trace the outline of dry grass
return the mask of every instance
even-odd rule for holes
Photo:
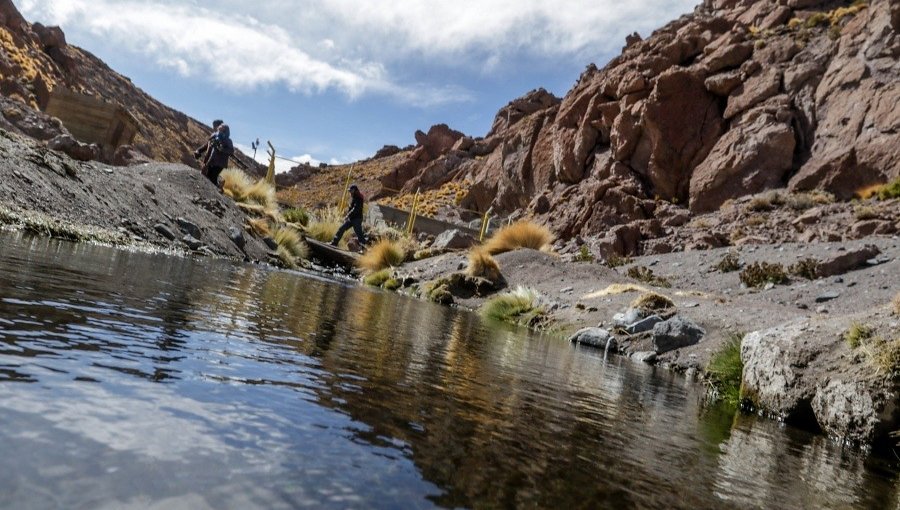
[[[834,203],[836,199],[834,195],[825,191],[816,190],[808,192],[789,194],[786,199],[787,205],[791,208],[799,211],[808,209],[818,205],[825,205]]]
[[[650,292],[647,288],[643,286],[627,283],[629,284],[612,284],[602,290],[590,293],[582,296],[582,299],[591,299],[595,298],[621,294],[631,292]]]
[[[476,248],[470,251],[468,258],[468,266],[466,271],[469,276],[485,278],[493,282],[497,282],[502,278],[499,265],[493,257],[483,249]]]
[[[303,241],[297,231],[289,227],[278,227],[272,236],[278,245],[294,258],[305,259],[309,259],[309,253],[308,246]]]
[[[220,177],[223,189],[223,193],[238,202],[244,202],[246,191],[253,183],[250,177],[241,170],[233,168],[226,168],[220,173]]]
[[[522,248],[529,248],[537,250],[549,251],[554,237],[547,227],[526,221],[520,221],[502,228],[498,231],[483,245],[488,254],[494,255]]]
[[[306,228],[307,235],[316,240],[327,243],[332,240],[343,222],[343,213],[336,207],[328,207],[319,209],[311,213]],[[343,238],[341,241],[342,247],[346,247]],[[351,228],[344,236],[344,239],[352,230]]]
[[[671,284],[668,279],[655,275],[652,270],[644,266],[635,266],[628,269],[627,276],[652,285],[665,288],[671,287]]]
[[[880,215],[876,208],[870,206],[861,205],[854,207],[854,215],[855,219],[860,220],[865,220],[876,219],[880,217]]]
[[[892,308],[893,314],[896,315],[900,316],[900,292],[898,292],[894,297],[891,304]]]
[[[363,278],[363,282],[367,285],[382,288],[386,290],[395,290],[401,286],[400,282],[394,277],[392,269],[387,268],[371,273]]]
[[[258,218],[254,219],[248,219],[248,225],[251,231],[256,235],[262,237],[267,237],[271,236],[271,232],[270,225],[268,220],[264,218]]]
[[[536,291],[519,286],[513,291],[495,296],[484,303],[480,310],[482,316],[490,319],[507,322],[537,329],[544,329],[549,325],[550,319],[541,303],[540,295]]]
[[[854,322],[844,334],[843,337],[851,349],[855,349],[861,345],[865,341],[872,338],[874,331],[871,327],[857,322]]]
[[[405,259],[405,253],[399,243],[389,240],[383,239],[370,247],[358,260],[358,264],[360,268],[367,272],[373,272],[392,267],[396,267],[401,265]]]
[[[815,280],[818,276],[819,261],[814,258],[804,258],[788,268],[791,274],[805,278],[809,280]]]
[[[652,292],[647,292],[635,299],[630,306],[637,309],[653,312],[663,311],[675,308],[674,302],[669,298],[660,294]]]
[[[733,251],[730,251],[723,256],[723,257],[715,267],[720,271],[724,273],[731,272],[739,270],[741,266],[738,253]]]
[[[298,267],[296,262],[296,258],[291,254],[287,248],[283,246],[280,246],[276,249],[275,254],[280,261],[281,261],[283,266],[290,269],[297,269]]]
[[[282,222],[276,197],[275,188],[263,179],[254,181],[240,169],[226,168],[220,175],[223,193],[233,199],[245,211],[256,214],[269,216],[276,222]]]

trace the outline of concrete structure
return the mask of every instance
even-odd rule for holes
[[[435,236],[439,235],[447,230],[456,229],[471,236],[477,240],[480,233],[478,229],[473,229],[469,227],[433,219],[421,216],[417,216],[414,226],[414,232],[420,232]],[[409,211],[399,209],[379,204],[370,204],[368,213],[369,217],[369,222],[374,223],[380,220],[398,227],[402,229],[407,224],[409,217]]]
[[[131,144],[138,129],[138,121],[121,106],[107,102],[97,97],[77,93],[59,86],[51,93],[44,112],[58,118],[74,137],[85,143],[94,143],[106,150],[115,150],[118,146]]]

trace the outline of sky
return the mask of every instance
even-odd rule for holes
[[[218,117],[229,123],[235,144],[250,154],[251,141],[272,142],[279,156],[299,162],[347,163],[371,156],[385,144],[404,146],[414,143],[414,132],[442,122],[471,136],[485,136],[501,106],[540,86],[562,98],[588,64],[601,66],[620,53],[626,35],[636,31],[645,37],[653,30],[693,9],[698,0],[443,0],[263,0],[255,3],[242,0],[13,0],[28,21],[62,26],[68,42],[91,52],[161,102],[208,124]],[[283,172],[294,163],[279,159],[278,170]],[[257,160],[266,158],[260,149]]]

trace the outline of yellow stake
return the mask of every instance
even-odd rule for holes
[[[351,165],[350,169],[348,172],[344,188],[339,204],[339,210],[342,211],[346,208],[346,201],[348,190],[349,185],[352,178],[352,172],[355,165]]]
[[[407,231],[407,234],[412,234],[416,218],[416,214],[418,203],[420,189],[417,189],[414,198],[411,209],[409,215],[408,223],[406,231]]]
[[[492,208],[490,208],[484,213],[483,217],[482,224],[479,237],[479,242],[483,242],[483,240],[488,228],[490,216],[491,211],[492,213]]]
[[[270,157],[269,164],[265,180],[268,184],[275,185],[275,166],[276,152],[274,147],[269,140],[267,143],[269,149],[268,153]]]

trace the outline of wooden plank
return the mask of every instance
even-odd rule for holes
[[[309,237],[305,237],[305,241],[309,247],[312,254],[324,262],[338,265],[350,269],[355,268],[360,255],[352,252],[339,249],[327,243],[323,243]]]

